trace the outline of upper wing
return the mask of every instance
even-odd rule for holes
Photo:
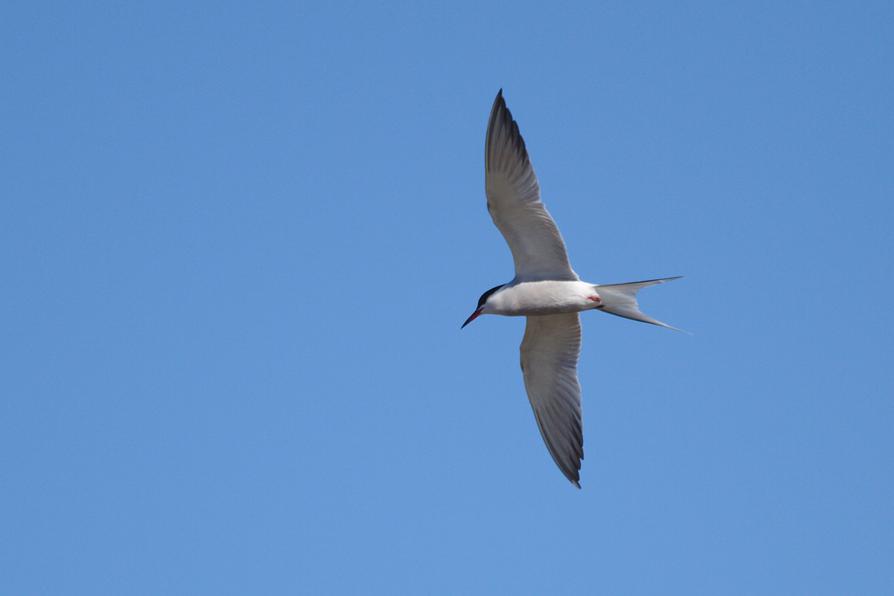
[[[578,313],[565,314],[533,316],[527,317],[526,331],[521,346],[521,364],[526,390],[542,436],[554,460],[565,476],[579,488],[579,472],[583,455],[583,446],[580,389],[577,373],[577,366],[581,342],[581,331]]]
[[[541,202],[539,185],[517,125],[506,105],[500,90],[494,102],[489,120],[486,138],[485,156],[488,209],[494,222],[505,238],[513,255],[517,279],[522,281],[549,280],[579,280],[571,267],[563,240],[554,221]]]

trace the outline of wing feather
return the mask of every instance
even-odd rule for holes
[[[539,185],[518,127],[506,105],[500,90],[494,102],[489,120],[485,145],[486,189],[489,211],[495,224],[506,240],[512,253],[516,271],[516,279],[520,281],[555,280],[579,280],[571,267],[564,242],[554,221],[541,201]]]
[[[526,330],[521,346],[521,364],[526,390],[542,437],[553,459],[562,472],[571,482],[580,488],[579,473],[583,456],[583,443],[580,390],[577,372],[577,366],[581,343],[581,329],[578,313],[527,317]]]

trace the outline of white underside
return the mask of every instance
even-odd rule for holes
[[[580,281],[552,281],[512,282],[489,297],[481,314],[495,314],[509,316],[531,316],[573,313],[596,309],[619,316],[668,328],[676,329],[641,312],[637,300],[637,293],[642,288],[666,282],[677,278],[665,278],[619,284],[608,284],[598,285]]]
[[[496,314],[509,316],[543,315],[579,312],[596,308],[601,304],[591,298],[598,298],[598,294],[593,284],[580,281],[538,281],[513,283],[500,290],[490,297],[484,310],[484,314]]]

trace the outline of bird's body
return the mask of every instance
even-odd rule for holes
[[[527,317],[526,329],[520,350],[524,383],[542,436],[555,462],[569,480],[579,487],[579,473],[583,452],[583,441],[580,396],[577,368],[581,342],[580,312],[596,309],[620,316],[665,327],[669,326],[646,315],[639,310],[635,295],[642,288],[676,278],[667,278],[621,284],[593,284],[582,281],[571,267],[563,240],[554,221],[540,200],[539,186],[517,125],[505,104],[501,90],[495,99],[488,124],[485,151],[486,189],[488,210],[510,247],[517,273],[511,282],[494,287],[481,295],[476,309],[462,327],[484,313]]]
[[[508,316],[529,316],[572,313],[593,309],[599,307],[601,300],[594,285],[580,281],[561,281],[543,280],[530,282],[512,282],[503,287],[492,295],[488,301],[488,306],[481,314],[496,314]]]

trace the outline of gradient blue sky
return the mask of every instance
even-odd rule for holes
[[[499,3],[5,3],[0,12],[0,179],[0,335],[0,484],[0,594],[889,594],[894,592],[894,353],[892,203],[894,196],[894,4],[806,2]],[[563,232],[575,267],[587,280],[612,283],[682,273],[686,279],[643,293],[646,312],[694,332],[688,336],[592,312],[585,316],[582,360],[586,455],[579,492],[559,474],[542,444],[523,390],[517,357],[524,321],[486,316],[459,332],[481,291],[512,278],[511,256],[484,209],[482,156],[487,111],[501,86],[527,140],[546,201]]]

